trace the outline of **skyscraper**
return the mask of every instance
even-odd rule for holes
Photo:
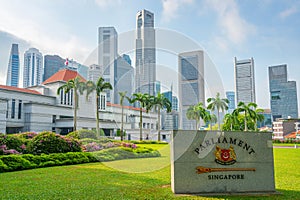
[[[104,72],[103,73],[103,78],[113,86],[115,85],[115,81],[114,77],[116,76],[115,71],[116,73],[116,60],[118,56],[118,36],[116,31],[114,27],[99,27],[98,32],[98,65],[103,68]],[[114,103],[114,90],[108,90],[107,93],[107,101]]]
[[[278,118],[284,118],[286,119],[290,117],[293,118],[298,118],[298,107],[297,94],[296,81],[288,81],[287,78],[287,66],[285,63],[284,65],[272,66],[269,67],[269,79],[270,99],[271,109],[273,120],[274,121]]]
[[[135,82],[136,92],[147,93],[151,95],[155,95],[156,68],[156,58],[155,39],[154,18],[154,14],[146,10],[140,10],[136,15],[136,42],[135,63],[136,67],[135,76]]]
[[[227,91],[226,93],[226,97],[229,101],[227,113],[232,113],[235,108],[236,108],[235,101],[235,93],[232,91]]]
[[[199,104],[197,103],[201,102],[205,105],[204,77],[204,55],[203,51],[193,51],[191,52],[187,52],[179,54],[178,61],[178,69],[179,75],[178,79],[179,91],[179,115],[180,113],[179,122],[179,128],[182,128],[184,130],[196,130],[196,124],[194,120],[188,120],[186,116],[187,111],[189,106]]]
[[[18,44],[12,44],[12,46],[10,54],[8,68],[7,72],[6,85],[11,86],[13,86],[18,87],[19,81],[19,64],[20,66],[19,59],[19,55]]]
[[[98,79],[102,76],[103,72],[103,70],[99,65],[93,64],[89,66],[88,73],[88,80],[90,80],[96,83]]]
[[[247,103],[252,102],[256,103],[255,91],[255,87],[254,66],[254,62],[253,58],[249,59],[241,60],[237,60],[236,56],[234,59],[235,80],[236,103],[243,102],[247,104]]]
[[[43,57],[39,50],[35,48],[31,48],[25,52],[24,57],[24,63],[23,82],[23,86],[24,88],[41,84],[43,80]]]
[[[59,56],[57,55],[45,55],[44,58],[44,75],[43,79],[44,81],[46,80],[54,74],[60,70],[65,68],[65,60]]]

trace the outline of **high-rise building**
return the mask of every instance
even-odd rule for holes
[[[44,74],[43,78],[44,82],[46,80],[54,74],[60,70],[66,68],[65,64],[65,60],[59,56],[57,55],[45,55],[44,58]]]
[[[18,44],[12,44],[12,46],[9,59],[7,74],[6,81],[6,85],[11,86],[13,86],[18,87],[19,81],[19,70],[20,66],[19,59],[19,55]]]
[[[125,61],[130,65],[132,64],[131,60],[129,55],[125,54],[122,55],[122,56]]]
[[[38,85],[42,83],[43,81],[43,58],[42,53],[40,53],[38,49],[34,48],[31,48],[25,52],[24,57],[24,63],[23,82],[23,86],[24,88]]]
[[[255,91],[255,87],[254,66],[254,62],[253,58],[242,60],[238,60],[235,56],[234,60],[235,80],[235,81],[236,103],[243,102],[247,104],[248,103],[252,102],[256,103]]]
[[[101,77],[103,73],[103,70],[99,65],[93,64],[89,66],[88,73],[88,80],[90,80],[96,83],[97,80]]]
[[[270,66],[269,69],[269,81],[270,99],[271,109],[273,120],[274,121],[278,118],[285,118],[283,119],[292,118],[298,118],[298,107],[297,94],[296,81],[288,81],[287,76],[287,66],[285,63],[284,65]]]
[[[118,104],[120,103],[120,99],[119,92],[127,92],[126,95],[129,96],[133,93],[134,87],[134,68],[125,60],[123,56],[119,56],[117,59],[116,65],[117,65],[115,73],[115,84],[113,85],[114,95],[114,102],[112,103]],[[125,104],[123,105],[130,105],[126,98],[123,103]]]
[[[147,93],[151,95],[155,95],[156,68],[156,58],[155,39],[154,18],[154,14],[146,10],[140,10],[136,15],[136,39],[135,64],[136,68],[135,75],[135,86],[136,92]]]
[[[115,85],[115,79],[114,79],[116,71],[116,62],[118,55],[117,50],[118,52],[118,36],[116,31],[114,27],[99,27],[98,32],[98,65],[99,65],[104,68],[102,69],[104,70],[103,74],[103,78],[113,86]],[[113,103],[114,101],[114,90],[107,90],[107,101]]]
[[[227,91],[226,93],[226,97],[229,101],[227,113],[232,113],[235,108],[236,108],[235,101],[235,92],[233,91]]]
[[[155,81],[155,88],[154,95],[157,96],[159,92],[160,94],[161,92],[161,82],[159,81]]]
[[[178,61],[178,69],[179,75],[178,79],[179,91],[179,128],[186,130],[196,130],[196,124],[194,120],[188,120],[186,116],[187,111],[189,106],[199,104],[197,103],[201,102],[205,105],[204,77],[204,55],[203,51],[197,51],[187,52],[179,54]]]
[[[88,67],[77,62],[72,59],[67,59],[66,64],[66,66],[65,66],[67,69],[75,71],[79,73],[83,78],[88,79],[88,69],[89,69]]]
[[[176,96],[172,96],[172,110],[177,111],[178,111],[178,98]]]

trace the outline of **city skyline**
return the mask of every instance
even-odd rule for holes
[[[285,64],[289,65],[289,80],[297,80],[299,94],[299,70],[297,58],[297,54],[300,50],[299,33],[299,20],[293,20],[299,18],[299,3],[290,2],[258,1],[237,3],[236,1],[219,2],[215,1],[201,1],[197,2],[192,0],[164,1],[155,4],[149,1],[132,3],[127,1],[111,1],[107,4],[103,1],[97,1],[79,1],[71,5],[64,1],[55,4],[48,1],[37,4],[29,2],[23,5],[18,5],[18,1],[0,2],[2,9],[0,23],[0,40],[3,45],[0,50],[1,54],[0,61],[0,73],[5,77],[8,63],[9,51],[7,44],[8,40],[2,42],[3,38],[13,38],[8,33],[15,35],[17,39],[23,41],[20,45],[20,50],[21,55],[28,46],[38,48],[44,54],[57,54],[63,57],[70,57],[82,62],[97,43],[96,29],[100,26],[114,26],[121,33],[135,29],[135,14],[144,8],[154,13],[156,21],[155,27],[161,27],[178,31],[202,45],[211,58],[223,80],[224,87],[226,91],[234,89],[234,75],[233,58],[237,57],[241,59],[252,57],[255,59],[255,75],[256,85],[265,85],[256,89],[257,102],[260,107],[269,108],[270,104],[268,85],[268,66],[274,65]],[[177,69],[176,59],[168,60],[161,59],[158,55],[157,60],[158,64],[172,66]],[[64,6],[72,10],[66,17]],[[0,80],[3,85],[6,78]],[[249,11],[256,9],[255,14]],[[17,12],[10,12],[14,8]],[[47,15],[42,10],[47,10]],[[56,16],[50,18],[46,16]],[[24,62],[20,62],[21,67]]]

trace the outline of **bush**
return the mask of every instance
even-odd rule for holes
[[[168,144],[168,143],[164,141],[160,141],[148,140],[136,141],[132,140],[134,141],[130,141],[131,143],[138,144]]]
[[[38,133],[34,132],[22,132],[24,133],[14,134],[14,135],[22,139],[31,139],[38,135]]]
[[[155,150],[148,148],[136,148],[136,149],[124,147],[119,147],[117,148],[113,148],[102,150],[97,152],[93,152],[92,155],[94,155],[96,159],[97,159],[101,162],[117,160],[125,159],[140,158],[153,157],[157,157],[161,156],[159,152],[156,150]]]
[[[46,167],[55,166],[86,163],[91,162],[96,162],[98,161],[93,155],[89,153],[79,152],[70,152],[68,153],[47,154],[37,155],[28,154],[20,155],[14,155],[0,156],[0,172],[13,171],[27,169]]]
[[[72,137],[76,139],[90,138],[91,139],[99,139],[100,137],[101,136],[94,131],[92,130],[82,129],[80,130],[76,130],[78,131],[71,132],[66,136],[71,137]]]
[[[73,138],[67,138],[63,136],[50,132],[42,132],[31,140],[28,147],[29,152],[33,154],[39,154],[46,153],[44,154],[57,153],[78,152],[82,152],[81,147],[79,142]]]
[[[0,151],[0,155],[4,154],[19,153],[25,152],[26,147],[24,139],[22,139],[18,137],[15,135],[8,135],[0,134],[0,147],[1,145]],[[6,152],[8,153],[5,153]]]

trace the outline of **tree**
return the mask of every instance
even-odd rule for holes
[[[108,82],[105,82],[103,78],[101,76],[97,81],[95,84],[93,81],[88,81],[86,84],[87,95],[86,93],[87,98],[89,95],[90,94],[95,91],[96,93],[95,98],[96,102],[96,106],[95,110],[96,114],[96,128],[97,134],[101,135],[100,134],[99,121],[99,114],[100,100],[100,96],[103,91],[104,93],[104,90],[111,90],[113,89],[112,85]]]
[[[140,120],[139,124],[140,134],[140,140],[141,142],[143,138],[142,135],[142,109],[145,108],[146,108],[147,113],[150,109],[150,95],[145,93],[146,94],[138,93],[134,93],[132,98],[130,99],[129,100],[130,103],[133,103],[138,102],[140,107]]]
[[[205,123],[210,123],[210,130],[212,130],[212,124],[217,122],[217,118],[215,114],[212,114],[207,111],[205,115],[203,121],[204,119]]]
[[[254,123],[254,129],[257,130],[257,122],[263,122],[264,120],[264,115],[260,113],[264,112],[264,109],[259,108],[255,108],[254,112],[255,110]]]
[[[125,92],[119,92],[120,99],[120,103],[122,110],[122,112],[121,117],[122,115],[121,122],[121,129],[120,131],[121,141],[123,141],[123,135],[124,137],[123,130],[123,122],[124,124],[123,120],[124,116],[123,118],[124,113],[124,109],[123,104],[124,104],[124,100],[126,96],[127,91],[123,91]]]
[[[229,128],[230,131],[237,130],[233,127],[235,127],[235,125],[239,124],[238,119],[238,115],[237,115],[233,113],[232,114],[228,113],[224,116],[224,127],[223,125],[224,129],[222,130],[229,130],[225,128],[228,127],[229,127]]]
[[[73,97],[74,101],[73,106],[74,110],[73,131],[76,131],[77,127],[77,112],[78,108],[79,96],[78,92],[82,95],[85,87],[85,84],[79,76],[75,77],[75,78],[68,81],[63,85],[58,88],[57,91],[57,95],[59,95],[62,90],[65,94],[69,92],[72,92]]]
[[[207,111],[206,110],[201,102],[196,105],[192,106],[189,107],[186,114],[187,119],[191,120],[195,120],[196,122],[196,130],[198,130],[199,129],[200,125],[200,119],[204,119]],[[199,127],[198,126],[199,124]]]
[[[212,111],[217,110],[218,129],[219,131],[220,129],[220,111],[224,112],[224,110],[228,110],[228,106],[229,100],[225,98],[220,98],[220,93],[218,92],[216,96],[216,98],[208,98],[207,101],[209,104],[206,108]]]
[[[158,93],[156,97],[154,96],[153,95],[150,99],[150,104],[151,108],[153,105],[156,109],[158,114],[158,141],[162,140],[161,139],[160,130],[160,110],[164,108],[166,109],[168,113],[171,112],[172,108],[172,105],[168,98],[167,98],[163,95],[159,93]]]
[[[248,124],[247,126],[248,119],[249,121],[254,120],[255,116],[256,115],[254,110],[250,109],[253,107],[255,110],[257,106],[257,104],[252,102],[251,102],[247,104],[246,104],[243,102],[239,102],[238,105],[238,107],[232,112],[236,114],[234,115],[238,115],[241,112],[245,113],[244,114],[244,131],[248,131]]]

